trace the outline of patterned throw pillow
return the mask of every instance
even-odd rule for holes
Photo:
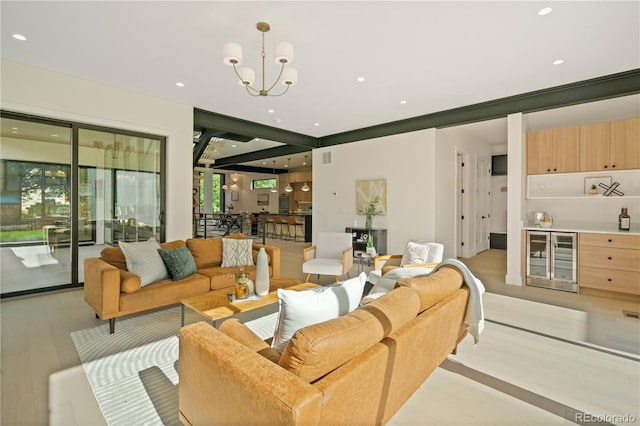
[[[140,276],[142,286],[144,286],[160,280],[168,278],[168,273],[163,261],[158,252],[161,247],[153,237],[148,240],[143,242],[125,242],[119,241],[119,244],[125,256],[128,271]]]
[[[173,281],[176,281],[193,274],[197,272],[195,261],[189,249],[186,246],[171,250],[160,249],[158,251]]]
[[[229,267],[250,266],[254,265],[252,253],[252,247],[253,239],[242,239],[222,238],[222,267]]]

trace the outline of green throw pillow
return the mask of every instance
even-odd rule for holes
[[[159,249],[158,251],[173,281],[181,279],[197,272],[195,261],[191,253],[187,247],[181,247],[177,249],[169,250]]]

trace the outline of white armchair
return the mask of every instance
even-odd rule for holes
[[[306,273],[306,281],[308,281],[311,274],[324,275],[334,275],[337,282],[340,276],[345,274],[349,277],[348,271],[353,267],[353,258],[352,237],[351,233],[318,233],[316,244],[303,250],[303,273]]]
[[[410,257],[406,254],[379,255],[374,258],[374,270],[382,270],[382,274],[383,274],[396,267],[434,267],[443,260],[444,246],[439,243],[435,243],[417,240],[410,240],[409,243],[414,243],[426,246],[428,251],[424,262],[402,264],[403,256]]]

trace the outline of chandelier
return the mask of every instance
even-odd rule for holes
[[[262,82],[261,89],[255,89],[255,71],[251,68],[246,67],[238,68],[242,62],[242,47],[236,43],[226,43],[223,48],[223,62],[228,65],[232,66],[239,80],[239,85],[244,85],[248,93],[252,96],[280,96],[287,92],[289,87],[297,83],[297,69],[289,67],[285,68],[285,64],[290,64],[293,60],[293,47],[290,43],[282,42],[277,44],[275,50],[275,63],[281,65],[278,76],[271,86],[266,89],[265,80],[265,33],[270,30],[270,25],[265,22],[258,22],[256,27],[262,34],[262,49],[261,53],[262,73]],[[270,93],[279,81],[285,87],[284,91],[278,94]]]

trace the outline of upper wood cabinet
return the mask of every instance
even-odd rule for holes
[[[640,169],[640,118],[628,119],[580,126],[580,171],[598,171]]]
[[[614,121],[610,122],[610,150],[609,155],[610,167],[616,170],[623,170],[636,169],[640,168],[640,117]]]
[[[579,150],[579,127],[569,127],[567,128],[553,129],[527,133],[527,170],[528,174],[538,174],[561,173],[578,172],[580,163]]]

